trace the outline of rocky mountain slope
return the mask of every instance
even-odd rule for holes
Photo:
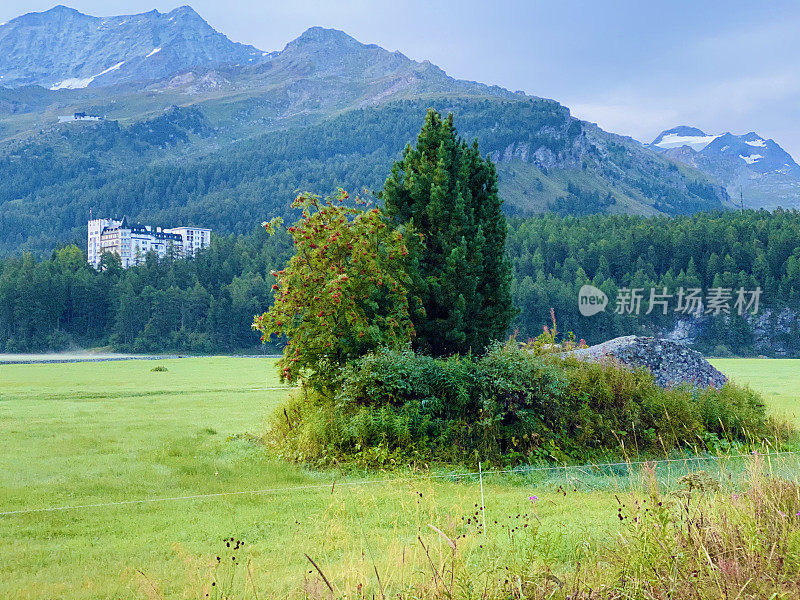
[[[630,139],[612,134],[571,116],[568,109],[556,102],[474,82],[453,79],[437,66],[358,41],[340,31],[313,27],[279,52],[266,53],[235,44],[206,25],[191,9],[141,15],[128,55],[109,22],[133,28],[123,17],[97,19],[63,8],[19,18],[0,28],[0,49],[25,45],[28,35],[3,33],[4,28],[64,14],[65,29],[87,27],[87,47],[109,46],[105,56],[85,54],[85,62],[62,59],[49,44],[35,66],[18,63],[2,72],[18,83],[0,90],[0,177],[7,184],[0,189],[0,253],[26,249],[46,251],[62,240],[81,239],[87,213],[121,215],[166,224],[182,221],[211,226],[220,231],[246,231],[272,214],[285,214],[295,189],[327,193],[337,187],[378,189],[404,146],[414,140],[428,106],[455,114],[458,129],[468,139],[478,139],[482,150],[498,163],[501,192],[511,215],[551,210],[562,214],[623,213],[676,215],[729,206],[727,193],[708,176],[689,166],[678,164]],[[106,117],[101,123],[59,123],[59,117],[76,111]],[[124,60],[123,65],[91,80],[86,86],[60,84],[66,79],[86,79]],[[157,68],[150,60],[179,57]]]
[[[213,29],[191,7],[185,6],[164,14],[154,11],[142,14],[108,17],[93,17],[60,5],[41,13],[30,13],[11,20],[0,27],[0,85],[15,87],[34,84],[53,90],[85,88],[91,86],[104,86],[126,82],[150,81],[191,67],[209,67],[224,64],[247,64],[263,61],[267,55],[253,47],[235,43]]]
[[[772,139],[766,139],[753,132],[742,135],[727,133],[711,136],[696,128],[682,126],[662,132],[648,146],[672,159],[701,170],[724,185],[736,205],[740,203],[749,208],[800,208],[800,168],[791,155]]]

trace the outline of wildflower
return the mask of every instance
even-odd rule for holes
[[[531,502],[533,502],[534,503],[540,499],[535,495],[533,495],[528,498]]]

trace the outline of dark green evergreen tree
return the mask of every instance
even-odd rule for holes
[[[445,120],[432,108],[427,114],[415,147],[406,147],[402,160],[395,163],[381,193],[388,215],[399,225],[411,223],[415,231],[421,235],[420,243],[410,245],[409,269],[412,280],[412,295],[416,297],[418,309],[412,316],[416,331],[415,345],[419,350],[436,355],[482,351],[488,343],[505,335],[514,313],[511,297],[511,267],[505,252],[506,222],[501,208],[495,168],[491,161],[482,157],[476,141],[470,146],[458,137],[451,113]]]

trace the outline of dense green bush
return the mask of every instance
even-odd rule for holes
[[[365,357],[347,366],[341,391],[333,398],[301,390],[275,416],[271,437],[291,459],[320,463],[351,459],[364,464],[386,464],[419,461],[471,462],[480,459],[509,464],[538,460],[565,461],[660,455],[687,448],[695,451],[718,450],[758,442],[771,435],[763,402],[755,392],[728,384],[722,390],[679,388],[664,390],[657,386],[649,372],[536,355],[508,344],[492,348],[485,356],[437,359],[408,352],[389,351]]]

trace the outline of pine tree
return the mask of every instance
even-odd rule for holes
[[[417,349],[435,355],[483,351],[488,343],[505,335],[514,313],[511,301],[511,267],[505,252],[506,224],[498,194],[497,175],[491,160],[482,158],[476,141],[470,146],[458,137],[451,113],[445,120],[432,108],[427,114],[415,147],[407,146],[401,160],[395,163],[381,193],[387,214],[397,225],[411,224],[422,240],[410,248],[409,273],[412,278],[411,296],[416,298],[417,310],[411,315],[417,334],[414,342]]]

